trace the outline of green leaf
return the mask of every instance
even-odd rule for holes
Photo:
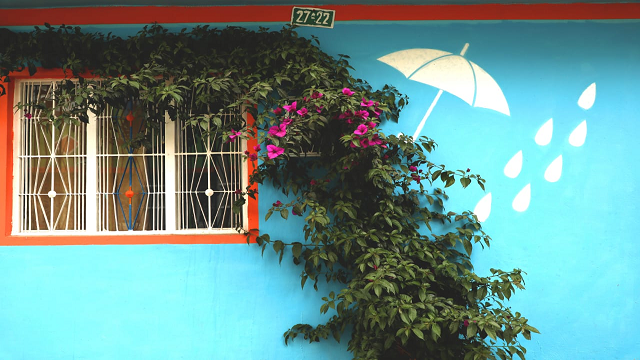
[[[527,325],[524,326],[524,328],[530,331],[535,333],[540,334],[540,331],[536,328],[527,324]]]
[[[448,187],[452,186],[455,182],[456,181],[454,177],[452,176],[448,178],[445,185],[445,188]]]
[[[422,331],[420,329],[416,328],[412,328],[413,333],[419,338],[423,340],[424,340],[424,335]]]
[[[496,334],[494,329],[490,326],[485,326],[484,330],[488,335],[490,337],[494,340],[498,340],[496,338]]]
[[[281,211],[280,209],[280,214],[282,218],[286,220],[287,219],[288,219],[289,212],[288,209],[282,209]]]
[[[438,339],[441,335],[441,330],[440,326],[436,323],[433,323],[431,327],[432,337],[434,341],[437,341]]]
[[[302,252],[302,244],[298,242],[294,242],[292,246],[292,251],[293,255],[295,258],[299,258]]]
[[[471,243],[468,239],[464,239],[463,241],[463,245],[465,250],[469,256],[472,254],[473,247]]]
[[[412,322],[416,319],[417,315],[417,311],[414,307],[408,309],[408,316],[410,321]]]
[[[472,338],[476,335],[477,331],[477,327],[475,323],[470,323],[468,327],[467,326],[466,335],[467,339],[471,339]]]

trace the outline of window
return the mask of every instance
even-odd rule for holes
[[[144,109],[133,101],[123,109],[108,108],[98,116],[90,116],[89,123],[77,125],[65,123],[57,126],[41,117],[42,110],[27,106],[16,113],[14,119],[14,189],[13,234],[93,234],[123,232],[154,233],[234,233],[238,227],[247,227],[247,208],[240,214],[233,214],[232,205],[238,197],[235,191],[246,186],[246,167],[241,158],[246,145],[242,142],[223,143],[216,132],[209,133],[200,127],[186,127],[167,119],[164,125],[156,129],[145,125],[144,116],[150,109]],[[55,80],[25,81],[16,83],[15,102],[29,103],[50,98],[56,86]],[[142,133],[147,140],[144,146],[133,148],[129,146],[129,141]],[[227,123],[242,112],[225,114],[223,122]],[[52,107],[55,100],[48,100],[46,105]]]

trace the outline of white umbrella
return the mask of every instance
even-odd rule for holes
[[[398,51],[384,56],[378,59],[403,73],[407,78],[436,87],[439,91],[413,135],[414,139],[418,137],[426,121],[440,97],[444,91],[456,96],[473,106],[491,109],[509,116],[510,114],[507,102],[499,86],[489,74],[477,65],[463,57],[469,46],[467,42],[459,56],[445,51],[433,49],[411,49]]]

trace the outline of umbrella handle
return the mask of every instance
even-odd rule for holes
[[[439,99],[443,92],[444,91],[440,89],[437,94],[435,98],[432,102],[429,108],[419,124],[413,136],[413,138],[415,141],[418,137],[424,126],[427,119],[430,115],[432,111]]]
[[[421,121],[418,126],[413,136],[413,138],[415,141],[418,137],[424,126],[427,119],[430,115],[432,111],[439,99],[443,92],[441,88],[432,102],[429,108]],[[460,51],[460,56],[464,56],[469,47],[469,43],[465,43],[465,44],[461,52]]]

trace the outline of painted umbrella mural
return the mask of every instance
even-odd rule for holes
[[[433,86],[439,89],[437,94],[413,135],[414,139],[418,137],[427,119],[444,91],[456,96],[474,107],[479,107],[491,109],[509,116],[510,114],[507,102],[500,88],[494,79],[485,71],[477,65],[463,57],[469,46],[467,42],[459,56],[445,51],[433,49],[410,49],[398,51],[384,56],[378,59],[400,71],[409,79]]]

